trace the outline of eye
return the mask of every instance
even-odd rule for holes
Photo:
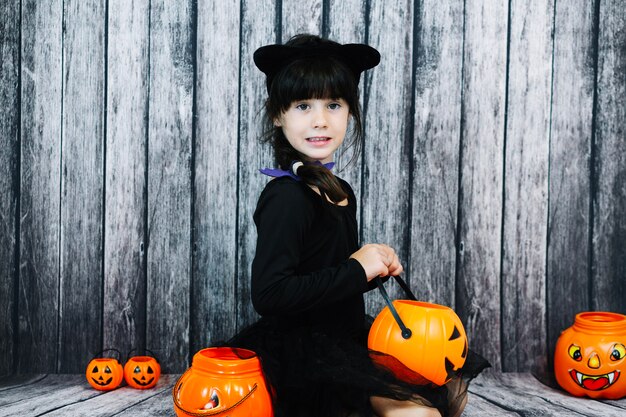
[[[624,345],[620,344],[616,344],[613,348],[610,356],[611,360],[617,361],[618,360],[623,359],[626,355],[626,348]]]
[[[96,366],[95,365],[92,371],[93,373],[97,373],[98,371],[98,367]]]
[[[328,108],[332,110],[336,110],[340,108],[341,108],[341,104],[336,102],[335,102],[328,104]]]
[[[140,373],[141,371],[139,366],[136,366],[133,371],[135,373]]]
[[[568,353],[570,357],[577,361],[581,361],[582,359],[581,348],[575,345],[571,345],[568,349]]]
[[[104,370],[105,373],[110,374],[112,372],[110,368],[108,367],[110,366],[106,366]]]
[[[150,367],[152,366],[148,366],[147,370],[147,374],[153,374],[154,372],[152,368]]]
[[[307,110],[309,107],[309,105],[305,103],[300,103],[295,106],[296,109],[303,111]]]

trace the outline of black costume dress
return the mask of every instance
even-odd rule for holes
[[[339,180],[348,195],[347,206],[332,205],[305,184],[288,177],[280,177],[269,182],[260,196],[254,216],[258,234],[256,253],[252,266],[252,302],[261,319],[229,341],[227,345],[251,349],[259,355],[264,373],[272,389],[275,417],[325,417],[353,415],[372,416],[369,396],[377,395],[404,400],[418,394],[447,415],[449,393],[445,386],[415,385],[399,381],[387,369],[374,365],[367,349],[367,321],[362,294],[372,288],[360,263],[348,257],[359,249],[355,196],[347,182]]]

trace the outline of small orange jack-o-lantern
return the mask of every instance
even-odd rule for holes
[[[121,365],[117,359],[113,358],[98,358],[98,357],[91,360],[87,366],[86,371],[86,378],[89,384],[95,389],[103,391],[107,391],[115,389],[120,386],[123,379],[123,370]],[[101,354],[107,351],[117,351],[114,349],[107,349],[99,353]]]
[[[574,396],[587,396],[593,398],[618,399],[626,396],[626,377],[621,376],[622,372],[626,371],[626,316],[621,314],[606,312],[584,312],[576,315],[574,325],[562,332],[556,344],[554,360],[555,377],[560,386]]]
[[[468,351],[468,344],[466,334],[461,321],[454,311],[448,307],[431,303],[408,300],[395,300],[392,304],[396,311],[395,313],[386,306],[377,316],[369,332],[368,343],[369,349],[393,356],[408,368],[437,385],[443,385],[458,373],[465,362]],[[400,324],[395,317],[395,314],[401,318]],[[404,328],[399,327],[402,322]]]
[[[138,389],[147,389],[155,387],[159,379],[161,373],[161,369],[159,364],[155,357],[149,356],[133,356],[128,360],[124,366],[124,377],[126,382],[130,387]]]
[[[193,416],[197,417],[208,416],[241,417],[273,417],[273,412],[270,397],[264,377],[262,373],[259,360],[255,353],[249,350],[226,347],[203,349],[194,355],[192,365],[177,381],[173,390],[173,400],[177,416]]]

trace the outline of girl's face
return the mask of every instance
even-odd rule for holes
[[[289,108],[274,121],[275,126],[280,127],[291,146],[311,161],[316,161],[327,163],[332,161],[334,153],[343,142],[347,129],[350,112],[347,102],[342,99],[306,99],[292,102]]]

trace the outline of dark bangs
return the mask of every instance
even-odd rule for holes
[[[269,116],[273,118],[278,116],[289,108],[292,102],[299,100],[314,99],[344,99],[349,106],[351,114],[358,110],[358,91],[354,74],[341,61],[329,56],[299,59],[287,66],[275,76],[270,89],[267,112]]]

